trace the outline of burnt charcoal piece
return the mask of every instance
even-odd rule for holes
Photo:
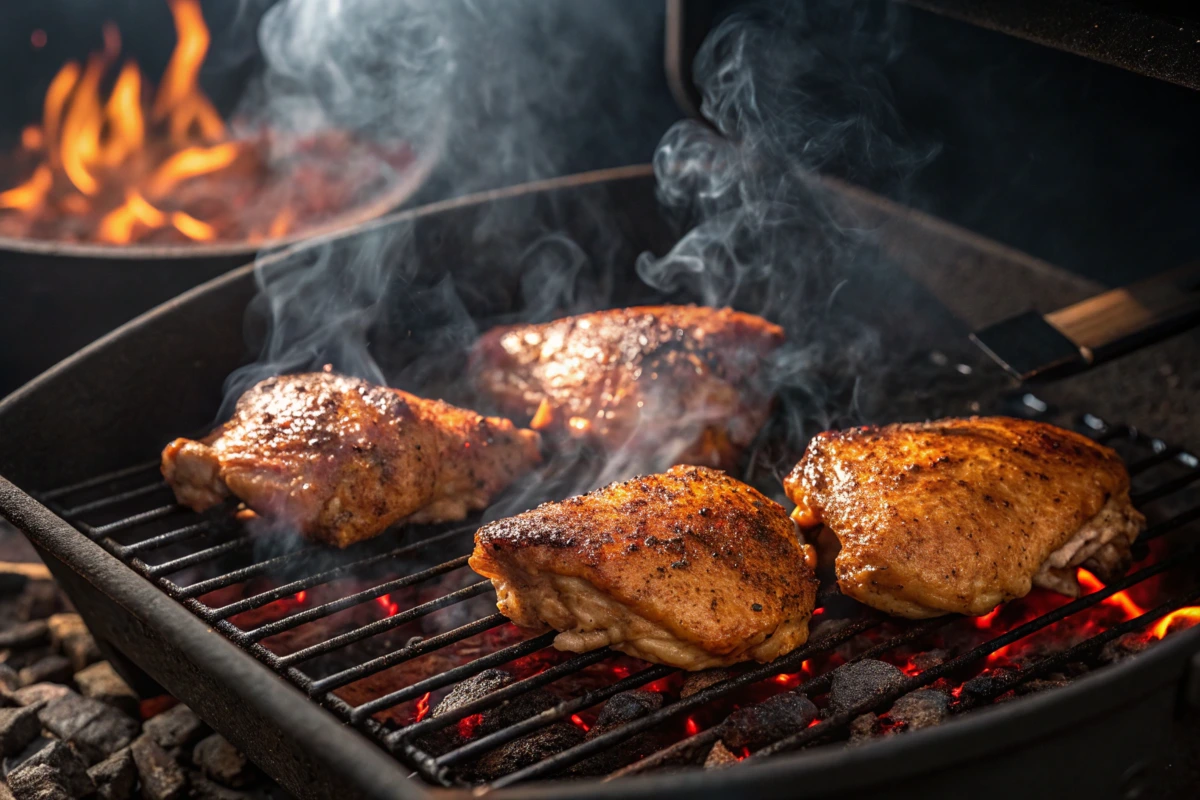
[[[873,713],[865,713],[855,718],[849,728],[849,745],[857,745],[878,737],[882,731],[882,725],[878,717]]]
[[[909,664],[916,669],[922,672],[931,668],[939,665],[948,659],[950,654],[946,649],[931,649],[913,655],[909,660]]]
[[[46,682],[63,683],[70,680],[74,671],[69,661],[61,655],[49,655],[20,670],[18,674],[19,682],[24,686],[30,686],[34,684]]]
[[[259,793],[252,793],[228,788],[208,779],[198,772],[190,772],[188,778],[190,800],[263,800],[270,796]]]
[[[757,704],[736,710],[721,726],[721,739],[730,750],[737,752],[744,748],[753,750],[805,729],[818,715],[818,709],[805,695],[786,691]]]
[[[145,800],[176,800],[182,796],[186,785],[186,776],[175,760],[149,736],[143,735],[133,742],[131,750],[141,784],[141,792]]]
[[[988,700],[995,696],[1000,690],[1001,683],[1009,677],[1006,670],[989,675],[980,675],[965,682],[961,688],[960,698],[972,700]]]
[[[50,616],[61,608],[61,598],[57,587],[53,581],[36,581],[28,584],[19,596],[16,605],[16,616],[20,621],[43,620]]]
[[[99,800],[127,800],[132,796],[136,781],[137,773],[131,750],[125,747],[87,770],[96,788],[96,793]]]
[[[128,716],[136,718],[139,714],[139,699],[133,691],[117,673],[107,661],[100,661],[74,674],[75,682],[83,696],[97,700],[120,710]]]
[[[663,696],[655,692],[638,690],[623,692],[615,695],[606,702],[593,725],[586,734],[585,740],[589,741],[601,735],[647,715],[661,708],[663,703]],[[608,774],[659,749],[663,743],[661,732],[651,730],[636,735],[610,749],[580,763],[569,772],[573,775],[580,776]]]
[[[12,693],[13,699],[19,704],[25,706],[48,702],[71,693],[70,687],[52,683],[38,683],[18,689]]]
[[[54,769],[44,764],[38,764],[29,766],[10,776],[8,787],[14,800],[70,800],[74,797],[63,784],[63,779]]]
[[[0,649],[25,649],[45,644],[49,637],[49,630],[47,624],[43,619],[22,623],[0,630]]]
[[[0,664],[0,689],[9,692],[14,691],[20,687],[18,672],[7,664]]]
[[[932,689],[925,689],[912,692],[898,699],[886,715],[901,730],[917,730],[939,724],[948,716],[952,697],[944,692]]]
[[[194,749],[192,759],[194,764],[208,777],[227,787],[234,788],[244,787],[255,778],[255,770],[246,757],[224,738],[218,734],[212,734],[198,743]]]
[[[888,663],[872,659],[863,659],[840,668],[834,671],[829,695],[830,707],[833,712],[845,711],[861,703],[898,687],[907,679],[904,673],[896,667]]]
[[[687,674],[680,691],[681,698],[686,698],[733,676],[733,671],[720,668]]]
[[[739,759],[720,741],[717,741],[712,748],[704,763],[704,768],[709,769],[727,767],[737,763]]]
[[[83,797],[94,789],[84,763],[72,749],[62,742],[51,742],[28,757],[8,775],[9,786],[18,800],[63,796],[70,797]]]
[[[1098,661],[1102,664],[1108,664],[1117,663],[1146,650],[1153,643],[1141,632],[1131,632],[1109,642],[1102,647],[1097,657]]]
[[[116,709],[97,700],[86,698],[72,692],[44,705],[39,713],[42,725],[57,737],[68,742],[91,764],[101,761],[114,752],[128,745],[138,735],[139,727],[137,722]]]
[[[458,684],[437,706],[432,713],[432,717],[436,718],[452,712],[491,693],[507,686],[514,682],[513,676],[508,672],[498,669],[488,669]]]
[[[479,782],[492,780],[543,760],[581,743],[584,739],[584,732],[571,723],[557,723],[506,744],[488,753],[468,769],[471,779]]]
[[[181,704],[168,709],[146,721],[143,726],[143,731],[161,747],[168,750],[175,748],[190,747],[204,737],[209,731],[204,722],[188,707]]]
[[[51,642],[58,652],[69,660],[74,671],[82,670],[91,663],[101,660],[101,656],[93,638],[80,616],[74,613],[61,613],[51,616],[47,621]]]
[[[41,723],[38,718],[38,709],[34,707],[0,708],[0,755],[7,757],[18,754],[41,733]]]
[[[1051,673],[1039,678],[1035,678],[1016,685],[1013,692],[1018,696],[1023,696],[1053,689],[1065,687],[1070,684],[1071,680],[1060,673]]]

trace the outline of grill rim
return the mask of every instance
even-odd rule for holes
[[[779,756],[749,769],[642,775],[609,785],[595,780],[525,784],[492,792],[496,797],[658,797],[664,792],[700,791],[702,795],[719,795],[722,790],[764,790],[769,796],[787,788],[792,781],[804,780],[807,789],[834,796],[849,787],[877,785],[906,775],[919,776],[973,758],[1056,739],[1044,730],[1061,731],[1080,720],[1111,720],[1115,711],[1167,693],[1175,699],[1188,661],[1200,669],[1200,630],[1180,632],[1137,658],[1096,672],[1068,687],[949,722],[935,728],[877,742],[860,749],[817,750]],[[28,532],[57,574],[64,568],[97,593],[113,599],[135,572],[92,542],[82,545],[65,535],[87,537],[8,481],[0,477],[0,512]],[[39,391],[64,387],[57,379],[68,377],[72,369],[109,348],[120,349],[127,333],[212,292],[244,279],[253,267],[247,266],[205,284],[146,314],[71,357],[0,402],[0,423],[8,423],[13,408],[35,401]],[[265,692],[275,693],[283,708],[296,704],[296,692],[286,681],[220,636],[221,645],[213,646],[213,633],[186,609],[164,597],[158,588],[142,580],[134,582],[154,594],[142,596],[174,610],[205,632],[198,662],[205,664],[258,664],[246,670],[254,679],[254,701]],[[634,166],[521,186],[451,201],[378,220],[328,238],[333,239],[418,216],[541,191],[592,185],[619,179],[644,179],[652,175],[649,166]],[[462,796],[404,780],[405,768],[362,736],[368,751],[379,752],[385,760],[386,779],[364,762],[338,787],[344,792],[348,787],[367,796],[403,797]],[[308,753],[324,755],[308,730],[286,732],[309,743]],[[299,796],[314,796],[314,787],[291,784],[275,775]],[[325,712],[322,730],[345,727],[329,712]],[[1009,719],[1010,734],[1002,743],[992,734]],[[193,688],[163,682],[185,700]],[[105,582],[92,575],[93,564],[106,567]],[[1062,719],[1063,705],[1075,706],[1074,716]],[[219,675],[228,689],[229,677],[218,668],[208,674]],[[272,256],[281,259],[311,242]],[[1140,740],[1129,747],[1133,760],[1136,746],[1146,747]],[[262,753],[264,745],[259,743],[247,751]],[[1030,729],[1038,732],[1038,739],[1030,741]],[[157,625],[153,632],[174,631]],[[1042,727],[1037,720],[1058,721]],[[975,744],[964,752],[967,740]]]

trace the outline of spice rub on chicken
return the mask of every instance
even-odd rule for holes
[[[1077,597],[1076,569],[1081,566],[1109,581],[1129,568],[1131,545],[1146,522],[1129,500],[1129,475],[1115,452],[1079,434],[1042,423],[998,416],[857,428],[818,434],[785,482],[786,493],[797,505],[792,517],[805,529],[824,523],[842,543],[835,564],[840,591],[868,605],[899,616],[921,619],[951,613],[982,615],[1004,602],[1026,595],[1034,584]]]
[[[496,328],[483,335],[472,350],[472,371],[477,385],[506,415],[562,440],[582,440],[611,452],[634,453],[639,468],[658,469],[677,463],[732,466],[769,416],[772,398],[756,381],[762,361],[784,341],[784,329],[756,316],[731,310],[692,306],[646,306],[599,311],[545,323]]]
[[[201,441],[177,439],[162,452],[162,471],[180,503],[201,511],[234,495],[255,512],[291,525],[310,538],[343,547],[378,534],[397,521],[436,522],[457,520],[487,506],[493,496],[540,462],[539,435],[512,423],[353,378],[320,372],[269,378],[252,387],[238,400],[232,419]]]
[[[714,469],[677,465],[663,474],[639,477],[489,524],[477,531],[470,567],[494,582],[500,611],[521,627],[557,629],[556,648],[579,653],[607,646],[639,658],[694,671],[749,660],[768,662],[806,642],[816,592],[815,557],[811,547],[801,544],[785,509],[754,489]]]

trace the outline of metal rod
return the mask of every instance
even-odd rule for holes
[[[126,555],[145,552],[192,538],[211,529],[210,523],[205,521],[151,537],[147,539],[123,546]],[[103,533],[107,533],[102,525],[97,531]]]
[[[1200,469],[1194,469],[1188,473],[1149,490],[1131,496],[1131,501],[1134,506],[1138,507],[1179,491],[1200,479]]]
[[[169,516],[179,511],[182,507],[177,504],[169,504],[110,523],[94,526],[93,530],[97,533],[103,535],[109,535]]]
[[[255,641],[290,630],[305,624],[388,594],[392,592],[459,569],[466,565],[466,556],[426,570],[389,581],[374,587],[314,607],[266,624],[246,632],[247,639]],[[226,616],[226,607],[213,612],[222,617]],[[482,581],[486,585],[491,585],[486,581]]]
[[[109,495],[94,501],[63,510],[60,514],[67,519],[74,518],[82,514],[105,508],[122,502],[144,496],[168,488],[164,482],[160,481],[153,484],[143,486],[113,495]]]
[[[66,495],[92,488],[157,467],[161,467],[161,459],[146,462],[107,473],[72,484],[62,486],[40,494],[44,500],[55,500]]]
[[[183,556],[148,568],[148,575],[157,577],[208,561],[231,552],[248,547],[252,540],[247,536],[242,536],[212,547]]]
[[[311,689],[312,694],[324,693],[438,649],[507,623],[508,619],[498,613],[476,621],[380,657],[313,682]]]
[[[408,623],[443,608],[453,605],[491,590],[490,582],[482,581],[436,599],[347,632],[280,658],[281,665],[290,666],[347,646],[356,642]]]

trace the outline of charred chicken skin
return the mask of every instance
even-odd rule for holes
[[[902,617],[925,618],[950,613],[984,615],[1001,603],[1026,595],[1034,584],[1072,596],[1080,594],[1075,575],[1081,565],[1107,581],[1128,569],[1131,545],[1144,525],[1144,517],[1130,505],[1128,474],[1115,452],[1075,433],[1043,423],[994,416],[826,432],[815,437],[784,485],[788,496],[798,505],[792,516],[804,529],[824,523],[842,543],[835,564],[840,591],[870,606]]]
[[[660,469],[678,462],[731,467],[769,416],[772,397],[753,381],[763,360],[784,341],[783,329],[759,317],[731,310],[692,306],[649,306],[600,311],[541,324],[519,325],[490,330],[477,342],[472,355],[472,371],[478,387],[507,415],[559,439],[586,441],[609,452],[623,451],[635,454],[638,468]]]
[[[639,658],[694,671],[749,660],[770,661],[806,642],[816,592],[815,555],[810,547],[801,544],[785,509],[752,488],[714,469],[677,465],[664,474],[639,477],[489,524],[477,532],[470,567],[494,582],[500,611],[522,628],[560,630],[554,645],[561,650],[581,652],[607,646]]]
[[[540,461],[539,435],[509,422],[348,377],[323,372],[270,378],[255,385],[239,399],[232,419],[203,440],[176,439],[162,453],[162,471],[180,503],[200,511],[224,501],[232,493],[254,511],[297,528],[304,536],[341,547],[372,537],[398,521],[437,522],[458,520],[487,506],[493,496]]]

